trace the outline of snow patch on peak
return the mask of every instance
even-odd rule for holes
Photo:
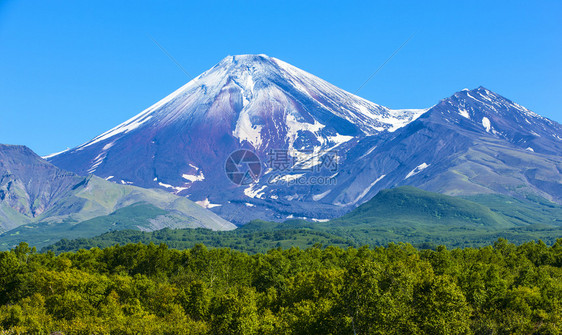
[[[425,109],[389,109],[387,110],[390,117],[383,118],[379,117],[377,118],[380,122],[385,123],[390,125],[390,127],[386,129],[390,132],[393,132],[405,126],[414,121],[430,109],[429,107]]]
[[[116,142],[111,142],[105,145],[104,146],[102,150],[106,151],[110,149],[115,143]]]
[[[182,178],[183,178],[191,182],[201,181],[205,179],[204,174],[201,172],[200,171],[198,175],[184,174],[182,174]]]
[[[70,150],[70,148],[68,148],[64,150],[59,152],[54,153],[44,156],[40,157],[46,160],[50,158],[54,157],[58,155],[66,152]]]
[[[174,194],[177,194],[182,191],[188,189],[188,187],[183,187],[175,186],[167,184],[160,182],[158,182],[159,185],[166,188],[170,188],[174,190],[175,190]]]
[[[329,142],[334,143],[336,146],[343,143],[347,142],[353,139],[355,137],[351,136],[338,134],[334,136],[329,136],[327,137]]]
[[[495,103],[494,102],[491,97],[493,97],[490,93],[489,95],[489,91],[484,91],[485,94],[483,94],[483,93],[479,91],[478,93],[479,95],[480,96],[485,100],[491,103]]]
[[[381,180],[386,177],[386,174],[384,174],[380,176],[369,185],[352,203],[353,204],[355,204],[366,196],[371,189]]]
[[[96,171],[97,167],[103,162],[107,154],[105,151],[103,151],[95,157],[90,168],[89,168],[87,172],[90,174]]]
[[[238,55],[230,55],[224,58],[219,64],[221,63],[242,64],[246,65],[247,64],[251,64],[262,61],[270,61],[273,59],[272,58],[265,54],[242,54]]]
[[[429,166],[431,165],[429,164],[428,164],[424,162],[425,163],[423,163],[419,165],[411,171],[409,172],[405,178],[406,179],[407,179],[419,173],[425,169]]]
[[[207,198],[203,199],[205,200],[200,201],[196,201],[195,203],[204,208],[208,209],[221,206],[223,205],[219,204],[214,204],[210,203],[209,199]]]
[[[158,184],[163,187],[170,188],[174,188],[174,186],[160,182]]]
[[[295,113],[287,113],[285,117],[285,123],[287,127],[286,132],[287,130],[286,137],[289,147],[290,152],[294,151],[294,143],[297,139],[299,135],[299,132],[308,131],[314,134],[321,143],[323,143],[318,133],[326,126],[320,123],[314,118],[314,123],[310,123],[304,120],[300,119],[301,117]]]
[[[313,218],[309,219],[312,220],[314,222],[318,222],[322,223],[324,222],[328,222],[331,220],[329,219],[324,219]]]
[[[490,132],[491,127],[491,123],[489,119],[487,117],[483,117],[482,120],[482,124],[484,128],[485,128],[487,132]]]
[[[264,196],[264,192],[263,192],[267,186],[268,185],[262,185],[264,186],[258,188],[257,186],[259,186],[257,184],[253,184],[245,189],[244,188],[244,193],[247,197],[254,198],[261,198]]]
[[[259,149],[263,142],[263,140],[261,136],[262,126],[253,124],[250,119],[250,116],[247,110],[243,110],[240,114],[233,135],[241,141],[239,142],[245,141],[249,142],[255,149]]]
[[[322,193],[318,194],[312,196],[312,200],[314,201],[318,201],[322,199],[328,195],[331,191],[331,189],[328,190]]]

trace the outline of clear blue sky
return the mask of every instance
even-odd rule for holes
[[[459,90],[482,85],[558,122],[562,121],[561,99],[562,95],[562,1],[369,1],[362,4],[339,1],[118,1],[55,1],[0,0],[0,143],[25,144],[42,155],[78,145],[138,113],[191,79],[176,67],[148,37],[153,36],[194,77],[230,54],[263,53],[279,58],[353,92],[412,34],[417,35],[357,94],[371,101],[393,108],[426,108]]]

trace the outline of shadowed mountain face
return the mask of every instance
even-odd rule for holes
[[[484,88],[480,88],[470,91],[464,90],[442,101],[412,123],[383,139],[371,136],[350,151],[350,157],[363,157],[349,165],[349,170],[343,171],[348,177],[340,183],[333,201],[347,203],[370,199],[381,189],[402,185],[410,185],[450,195],[469,195],[485,193],[498,193],[516,196],[535,194],[558,203],[562,202],[562,127],[557,123],[542,117]],[[366,194],[364,189],[365,181],[379,179]]]
[[[371,198],[381,189],[404,185],[411,185],[451,195],[467,195],[483,193],[499,193],[511,195],[535,194],[557,202],[562,201],[561,177],[562,127],[485,88],[460,91],[429,109],[407,110],[392,110],[357,97],[285,62],[263,55],[244,55],[228,57],[178,90],[133,118],[84,144],[48,158],[55,165],[82,175],[91,173],[118,183],[147,187],[157,187],[200,203],[227,219],[242,223],[255,219],[282,220],[290,216],[324,219],[338,217]],[[241,148],[253,151],[262,161],[261,175],[254,184],[240,186],[231,183],[224,170],[228,155]],[[283,168],[279,168],[279,151],[283,156]]]
[[[0,145],[0,232],[10,229],[23,222],[30,222],[51,208],[58,201],[64,198],[76,186],[86,179],[70,172],[64,171],[41,159],[27,147],[23,146]]]
[[[234,225],[186,199],[158,190],[148,190],[132,186],[115,184],[94,176],[83,177],[60,169],[42,159],[25,146],[0,145],[0,233],[10,234],[24,224],[27,230],[19,230],[17,234],[22,240],[26,240],[26,234],[33,234],[40,225],[54,227],[63,224],[69,230],[76,230],[77,224],[83,221],[110,214],[116,210],[134,205],[152,209],[152,215],[144,222],[136,224],[129,224],[127,228],[151,230],[167,227],[204,227],[219,230],[233,229]],[[125,222],[112,222],[113,226],[126,223]],[[64,231],[60,231],[60,238],[65,236]],[[91,231],[98,232],[97,228]]]

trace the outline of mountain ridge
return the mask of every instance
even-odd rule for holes
[[[560,158],[562,151],[562,126],[531,111],[483,87],[458,92],[427,109],[393,110],[358,97],[306,72],[275,58],[262,55],[242,55],[227,57],[165,98],[136,116],[82,145],[48,158],[53,164],[80,174],[92,173],[115,182],[151,188],[157,187],[198,202],[225,218],[241,225],[240,217],[281,221],[291,215],[316,219],[329,219],[345,213],[371,198],[382,188],[409,185],[450,195],[497,193],[520,196],[532,193],[556,202],[562,202],[562,184]],[[254,184],[240,186],[233,184],[226,176],[224,163],[230,154],[240,149],[251,150],[261,160],[262,174]],[[290,162],[284,171],[275,168],[270,153],[282,150]],[[337,155],[337,171],[322,169],[322,161],[329,158],[330,153]],[[310,183],[320,178],[331,182],[326,184]],[[301,185],[293,181],[305,180]]]
[[[235,229],[234,225],[185,198],[175,196],[161,190],[144,189],[129,185],[115,184],[93,175],[81,176],[62,170],[42,159],[26,146],[0,145],[0,241],[12,236],[16,239],[25,239],[26,234],[36,234],[40,227],[60,228],[64,226],[66,230],[59,231],[59,239],[72,230],[77,231],[77,223],[98,217],[109,215],[117,210],[137,204],[146,204],[158,209],[150,212],[159,214],[147,218],[143,228],[150,230],[159,229],[167,226],[182,227],[207,227],[213,229]]]

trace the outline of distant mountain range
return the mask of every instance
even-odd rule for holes
[[[393,110],[373,103],[340,89],[317,77],[277,59],[263,55],[229,56],[170,95],[133,118],[78,147],[45,158],[55,165],[81,175],[93,174],[118,184],[129,184],[146,188],[158,188],[193,200],[234,223],[243,224],[252,219],[283,220],[293,217],[322,220],[338,217],[369,200],[382,189],[408,185],[449,195],[502,194],[521,198],[536,195],[557,203],[562,203],[562,126],[531,111],[483,87],[463,90],[427,109]],[[246,149],[255,153],[262,163],[261,175],[255,183],[240,186],[231,182],[225,172],[225,163],[230,154],[239,149]]]
[[[22,239],[38,246],[54,243],[63,237],[83,237],[94,236],[110,230],[123,229],[137,229],[149,231],[170,227],[175,228],[194,228],[199,227],[220,230],[235,229],[234,225],[183,197],[179,197],[164,191],[145,189],[133,186],[112,183],[93,175],[81,176],[63,170],[47,162],[26,147],[0,144],[0,249],[11,248]]]

